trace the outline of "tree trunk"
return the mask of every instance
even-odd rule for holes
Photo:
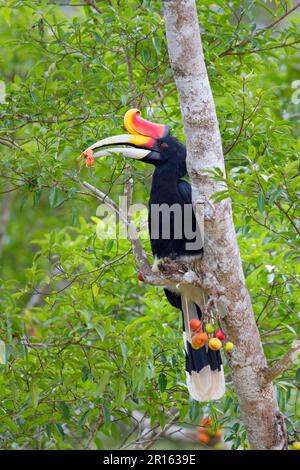
[[[169,55],[180,100],[186,138],[188,171],[191,178],[193,191],[193,203],[204,203],[204,255],[199,268],[211,282],[211,290],[208,283],[208,293],[217,297],[222,317],[222,325],[228,338],[236,345],[228,357],[236,392],[238,396],[243,421],[247,432],[251,449],[278,449],[282,450],[287,448],[287,437],[283,418],[279,411],[272,383],[266,383],[263,379],[267,364],[252,308],[250,297],[245,284],[237,240],[233,223],[231,202],[229,198],[213,205],[211,197],[214,193],[226,189],[223,183],[213,180],[208,170],[219,169],[225,175],[225,168],[220,133],[213,99],[205,65],[196,9],[195,0],[164,0],[164,12]]]

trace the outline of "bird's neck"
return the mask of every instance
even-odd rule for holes
[[[169,199],[172,195],[178,194],[178,183],[181,176],[176,166],[163,165],[156,168],[154,172],[152,180],[151,195],[151,199],[153,200],[158,198],[162,200]]]

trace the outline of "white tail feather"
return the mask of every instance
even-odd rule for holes
[[[210,366],[208,365],[202,369],[198,372],[194,371],[186,372],[186,379],[187,387],[192,398],[200,402],[202,402],[221,399],[225,392],[225,380],[223,368],[221,364],[221,370],[212,370]],[[185,332],[183,332],[183,336],[185,349],[186,353],[188,351],[187,346],[187,337]]]

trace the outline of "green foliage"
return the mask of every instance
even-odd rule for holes
[[[189,399],[185,384],[180,317],[164,300],[161,290],[138,284],[129,242],[125,240],[111,241],[96,237],[96,202],[79,183],[85,179],[117,200],[129,175],[121,159],[98,159],[94,168],[86,170],[77,155],[96,139],[122,132],[122,117],[129,107],[137,106],[156,120],[169,123],[174,134],[183,139],[180,110],[168,60],[160,2],[147,0],[99,1],[93,6],[57,6],[58,2],[12,1],[0,3],[0,79],[5,83],[6,99],[0,102],[1,130],[0,136],[2,196],[0,338],[6,345],[6,363],[0,366],[0,448],[58,449],[131,447],[139,438],[136,426],[136,412],[148,419],[151,426],[163,427],[177,415],[180,425],[197,425],[201,416],[207,414],[224,427],[226,443],[233,448],[247,448],[247,441],[230,375],[226,395],[220,402],[201,405]],[[266,354],[271,364],[285,352],[299,331],[299,163],[299,105],[293,99],[293,83],[299,76],[299,16],[293,16],[260,34],[258,30],[285,13],[280,2],[245,2],[218,0],[197,2],[208,69],[218,113],[226,158],[228,191],[216,195],[216,201],[229,196],[233,199],[235,224],[246,277]],[[299,362],[276,381],[280,409],[288,416],[288,428],[293,440],[299,414]],[[145,202],[148,198],[151,170],[138,163],[131,163],[135,201]],[[1,345],[0,363],[4,362]]]

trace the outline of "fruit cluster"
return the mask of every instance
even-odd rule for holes
[[[222,346],[222,342],[225,338],[225,335],[220,327],[215,331],[214,326],[210,323],[206,323],[203,331],[203,329],[201,321],[197,319],[193,319],[189,322],[189,326],[192,334],[191,344],[194,349],[199,349],[207,343],[209,348],[215,351],[219,350]],[[226,342],[224,349],[227,351],[231,351],[234,347],[233,342]]]
[[[209,416],[203,418],[200,422],[197,428],[197,438],[201,445],[207,445],[216,449],[223,449],[224,447],[221,441],[222,436],[223,432],[221,428],[214,429],[211,418]]]

